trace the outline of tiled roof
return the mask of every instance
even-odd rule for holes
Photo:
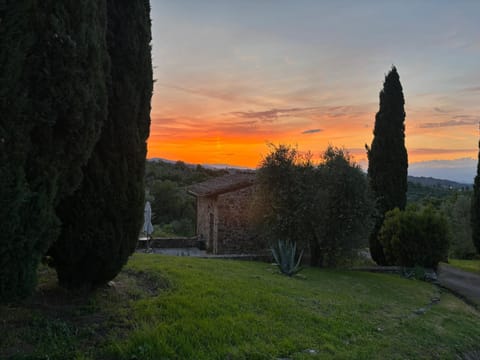
[[[238,172],[236,173],[227,175],[210,179],[206,181],[190,186],[187,189],[188,193],[198,197],[205,197],[218,195],[241,189],[249,186],[253,185],[255,178],[255,172]]]

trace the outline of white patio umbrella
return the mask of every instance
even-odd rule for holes
[[[144,212],[144,220],[143,231],[146,235],[147,239],[147,251],[149,247],[149,238],[151,238],[151,234],[153,233],[153,226],[151,222],[152,214],[151,206],[149,201],[147,201],[145,205]]]

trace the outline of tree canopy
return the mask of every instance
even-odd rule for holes
[[[357,165],[352,162],[348,154],[343,149],[328,147],[324,153],[320,164],[316,166],[312,163],[310,155],[301,156],[296,149],[286,145],[272,146],[272,150],[263,161],[257,175],[258,187],[254,217],[259,220],[265,230],[264,235],[274,244],[279,240],[286,240],[297,243],[300,248],[308,249],[311,265],[326,266],[335,266],[355,256],[358,249],[366,245],[366,240],[371,228],[374,205],[365,176]]]

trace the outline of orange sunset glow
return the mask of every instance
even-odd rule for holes
[[[151,112],[152,125],[148,146],[148,157],[204,164],[223,164],[255,168],[267,152],[269,143],[297,145],[300,151],[311,151],[317,158],[328,144],[345,147],[362,166],[366,168],[365,144],[371,144],[373,127],[384,76],[393,63],[397,66],[405,95],[406,125],[406,143],[410,164],[439,160],[476,159],[478,150],[478,124],[480,120],[480,76],[478,70],[480,55],[480,30],[468,4],[455,7],[449,4],[411,3],[401,7],[392,3],[364,2],[347,2],[350,6],[341,6],[334,2],[297,1],[229,2],[208,1],[202,2],[154,0],[152,4],[153,38],[153,57],[156,79]],[[399,17],[385,19],[380,15],[395,11]]]

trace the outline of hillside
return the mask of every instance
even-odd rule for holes
[[[348,271],[338,271],[307,268],[298,276],[291,278],[279,275],[275,267],[267,263],[172,257],[149,254],[135,254],[110,287],[98,289],[89,299],[58,288],[53,270],[42,268],[37,293],[29,300],[11,307],[0,306],[0,317],[7,320],[0,324],[0,358],[33,359],[193,359],[197,360],[238,359],[441,359],[467,358],[467,354],[478,354],[480,339],[480,314],[462,301],[428,283],[404,279],[399,276]],[[44,307],[46,299],[55,297],[56,301]]]
[[[473,186],[470,184],[459,183],[454,181],[443,179],[439,179],[431,177],[424,177],[408,176],[408,181],[415,184],[419,184],[424,186],[441,188],[454,189],[468,189]]]
[[[455,194],[463,193],[468,194],[471,189],[471,185],[462,184],[448,180],[439,179],[428,177],[418,177],[408,176],[408,185],[407,198],[408,202],[416,202],[438,200],[445,200]]]

